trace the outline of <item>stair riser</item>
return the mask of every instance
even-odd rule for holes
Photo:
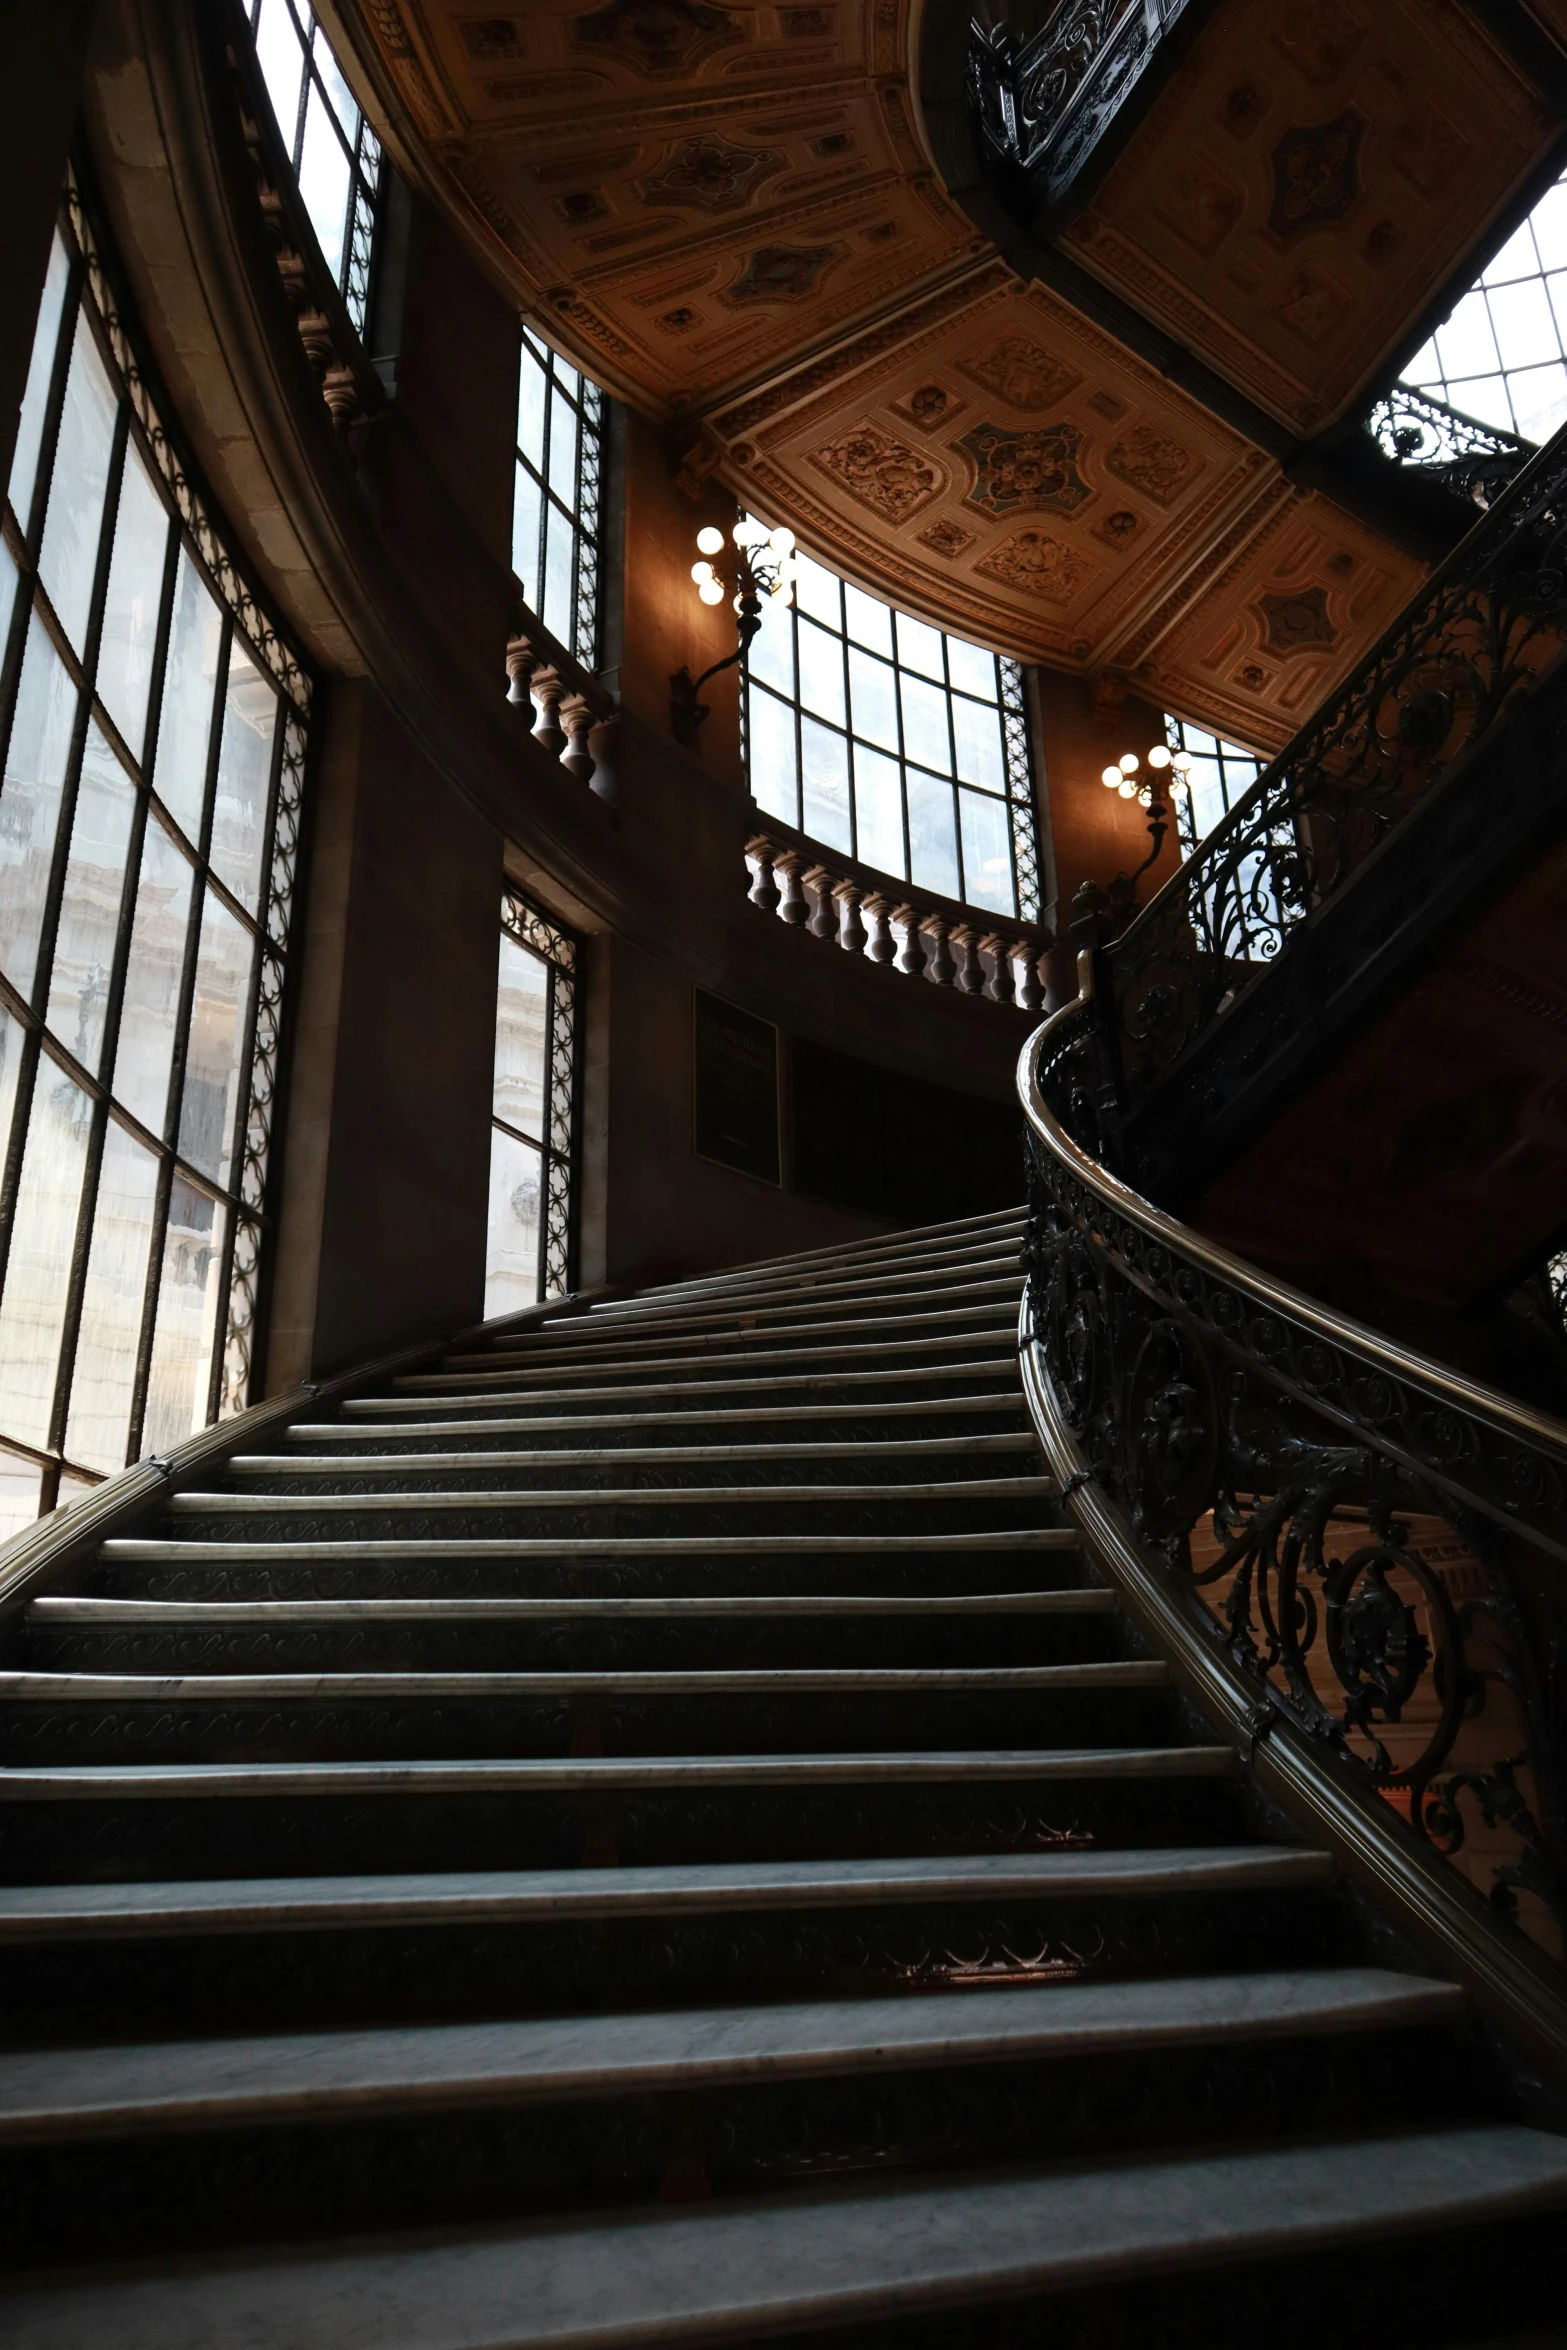
[[[955,1408],[947,1397],[933,1409],[906,1410],[907,1394],[877,1412],[859,1401],[794,1408],[787,1399],[759,1399],[726,1408],[745,1412],[744,1419],[722,1417],[723,1403],[680,1409],[676,1398],[628,1407],[628,1424],[620,1424],[618,1415],[573,1404],[559,1412],[468,1414],[436,1418],[421,1410],[389,1425],[417,1429],[416,1435],[388,1435],[375,1417],[354,1415],[343,1419],[343,1439],[289,1431],[288,1450],[313,1459],[332,1459],[351,1451],[418,1458],[420,1452],[461,1451],[478,1458],[497,1450],[575,1451],[590,1445],[608,1452],[709,1443],[803,1444],[872,1442],[923,1437],[965,1440],[972,1435],[1026,1431],[1026,1413],[1020,1397],[999,1383],[991,1393],[972,1393]],[[486,1418],[516,1420],[508,1433],[485,1427]]]
[[[409,1926],[0,1944],[0,2010],[16,2038],[198,2034],[207,2030],[311,2029],[517,2014],[562,2014],[811,1997],[831,1997],[1348,1963],[1359,1956],[1344,1909],[1328,1892],[1271,1889],[1134,1898],[1116,1896],[875,1906],[837,1911],[792,1909],[674,1917]]]
[[[534,1390],[609,1379],[709,1377],[740,1368],[763,1377],[773,1365],[800,1373],[843,1365],[859,1369],[898,1368],[921,1360],[970,1360],[1001,1352],[1015,1333],[1019,1299],[1015,1296],[999,1305],[989,1304],[962,1313],[908,1318],[906,1327],[881,1316],[824,1320],[821,1324],[740,1331],[616,1339],[574,1349],[528,1350],[520,1355],[449,1358],[430,1370],[401,1374],[393,1384],[400,1395],[485,1387],[511,1381]]]
[[[504,1506],[424,1505],[398,1509],[378,1508],[372,1498],[345,1510],[320,1510],[308,1499],[296,1509],[181,1510],[148,1531],[158,1537],[199,1542],[252,1542],[500,1539],[509,1536],[583,1542],[611,1539],[842,1534],[906,1535],[1031,1530],[1056,1522],[1056,1510],[1050,1493],[971,1500],[934,1498],[861,1502],[835,1487],[826,1497],[757,1501],[740,1492],[709,1500],[697,1492],[677,1499],[545,1506],[517,1496]]]
[[[7,1883],[70,1883],[110,1874],[117,1881],[381,1872],[727,1863],[750,1858],[813,1860],[1062,1849],[1156,1849],[1229,1843],[1244,1833],[1235,1790],[1224,1780],[1066,1782],[1035,1779],[973,1784],[760,1786],[545,1795],[403,1796],[26,1802],[0,1804],[0,1872]]]
[[[984,1479],[1042,1474],[1040,1458],[1032,1442],[991,1449],[975,1431],[955,1449],[880,1456],[871,1451],[835,1457],[816,1446],[782,1458],[740,1456],[703,1461],[583,1458],[574,1453],[559,1465],[550,1459],[491,1463],[482,1452],[465,1450],[460,1467],[427,1468],[414,1453],[383,1469],[331,1473],[327,1467],[301,1472],[291,1458],[257,1473],[237,1463],[226,1481],[226,1491],[238,1497],[262,1494],[314,1499],[335,1495],[362,1497],[370,1504],[391,1493],[448,1493],[455,1489],[517,1493],[561,1488],[691,1493],[749,1485],[826,1487],[852,1501],[855,1487]]]
[[[1121,1631],[1114,1616],[986,1615],[967,1618],[808,1617],[621,1619],[600,1625],[568,1619],[542,1624],[388,1624],[93,1631],[78,1625],[26,1630],[9,1666],[36,1671],[156,1674],[239,1672],[655,1670],[818,1666],[826,1658],[843,1667],[996,1666],[1106,1660],[1120,1654]]]
[[[447,1421],[502,1413],[509,1417],[578,1417],[652,1411],[700,1414],[710,1409],[767,1406],[786,1413],[791,1401],[831,1404],[838,1396],[856,1406],[931,1396],[987,1398],[1018,1408],[1020,1398],[1013,1341],[993,1347],[982,1359],[940,1358],[873,1367],[846,1361],[829,1375],[817,1368],[713,1363],[689,1370],[629,1375],[618,1382],[586,1384],[552,1375],[548,1384],[506,1391],[501,1385],[459,1395],[402,1390],[367,1409],[350,1404],[343,1411],[344,1425],[371,1426],[378,1419]]]
[[[795,1753],[971,1748],[1167,1744],[1179,1735],[1169,1692],[1128,1690],[872,1694],[863,1690],[851,1695],[744,1693],[616,1698],[469,1699],[209,1700],[40,1702],[0,1706],[0,1763],[37,1766],[73,1762],[493,1758],[578,1754]]]
[[[1262,2139],[1287,2129],[1418,2127],[1476,2099],[1452,2035],[1415,2031],[1172,2049],[1056,2062],[1029,2061],[862,2073],[610,2100],[501,2105],[152,2135],[0,2149],[0,2259],[9,2265],[174,2250],[217,2236],[226,2242],[541,2215],[577,2207],[689,2200],[984,2163],[1109,2158],[1132,2147]]]
[[[487,1345],[455,1348],[442,1355],[441,1366],[461,1370],[513,1363],[525,1366],[586,1361],[607,1352],[642,1358],[686,1347],[840,1337],[912,1336],[989,1322],[1016,1313],[1023,1289],[1023,1274],[1015,1261],[1004,1269],[982,1268],[910,1289],[876,1288],[807,1294],[791,1289],[746,1293],[620,1324],[566,1321],[519,1339],[499,1336]]]

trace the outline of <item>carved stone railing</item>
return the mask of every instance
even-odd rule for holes
[[[1083,944],[1096,949],[1096,1004],[1104,1059],[1098,1093],[1107,1127],[1130,1113],[1271,968],[1293,930],[1319,913],[1437,785],[1499,730],[1513,705],[1567,649],[1567,433],[1564,428],[1484,515],[1372,651],[1116,941],[1094,932],[1093,905]]]
[[[1254,1694],[1253,1738],[1281,1719],[1400,1816],[1427,1859],[1450,1861],[1499,1913],[1560,1959],[1567,1910],[1567,1427],[1418,1356],[1260,1272],[1153,1207],[1114,1177],[1073,1137],[1094,1132],[1095,1049],[1087,1002],[1059,1011],[1025,1046],[1018,1078],[1029,1130],[1031,1203],[1027,1246],[1029,1326],[1058,1468],[1093,1491],[1170,1604]]]
[[[529,614],[525,619],[526,633],[513,634],[506,647],[507,702],[518,709],[533,709],[532,738],[576,779],[611,806],[618,805],[618,780],[615,754],[619,715],[610,695]]]
[[[989,169],[1026,187],[1033,203],[1047,207],[1060,204],[1188,5],[1189,0],[1061,0],[1043,27],[1024,41],[1006,24],[971,26],[967,62],[968,97],[981,156]]]
[[[1054,937],[1050,930],[993,917],[978,909],[910,890],[898,879],[832,855],[804,836],[777,827],[749,838],[745,848],[752,905],[804,933],[908,977],[1034,1012],[1045,1003],[1043,961]]]
[[[1503,429],[1480,422],[1409,386],[1396,383],[1371,409],[1364,426],[1384,456],[1400,466],[1417,469],[1466,502],[1487,512],[1535,455],[1537,445]]]

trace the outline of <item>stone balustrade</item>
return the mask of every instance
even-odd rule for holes
[[[1045,1001],[1044,958],[1053,940],[1048,929],[1000,921],[987,929],[983,920],[962,919],[964,910],[907,898],[891,884],[880,890],[869,873],[836,872],[801,844],[758,833],[747,841],[744,854],[751,875],[750,902],[790,926],[906,976],[1036,1013]]]
[[[535,712],[532,738],[575,779],[612,807],[619,801],[614,751],[618,716],[602,692],[588,690],[591,683],[582,672],[576,677],[566,674],[564,655],[519,633],[508,641],[505,658],[508,704]]]

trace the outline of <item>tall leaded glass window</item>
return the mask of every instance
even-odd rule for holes
[[[1566,176],[1549,190],[1403,372],[1402,381],[1470,416],[1542,444],[1567,420],[1567,180]]]
[[[364,333],[382,150],[354,98],[307,0],[246,0],[257,56],[308,214],[324,256],[340,288],[357,331]]]
[[[510,889],[502,898],[493,1102],[485,1315],[492,1319],[566,1293],[571,1284],[574,1234],[573,1166],[576,1101],[576,942]]]
[[[261,614],[185,473],[137,360],[73,189],[53,247],[18,428],[0,551],[0,1401],[0,1527],[6,1532],[145,1452],[165,1448],[248,1401],[256,1287],[309,698],[308,682]]]
[[[599,630],[599,518],[603,415],[602,392],[525,325],[521,343],[512,543],[514,571],[529,605],[585,668],[596,667]]]
[[[745,696],[746,747],[751,792],[759,808],[824,845],[933,893],[1027,921],[1039,916],[1038,854],[1023,683],[1019,664],[888,607],[797,550],[794,595],[764,598],[761,629],[750,651]]]
[[[1260,754],[1233,744],[1171,715],[1166,720],[1166,740],[1172,753],[1185,753],[1190,763],[1186,771],[1187,789],[1175,785],[1170,788],[1183,854],[1189,855],[1256,781],[1267,762]]]

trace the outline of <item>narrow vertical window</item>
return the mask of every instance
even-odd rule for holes
[[[794,594],[767,598],[747,668],[744,717],[749,787],[759,809],[827,847],[935,894],[1026,921],[1038,920],[1040,891],[1033,782],[1021,668],[1015,661],[890,608],[797,550]],[[764,535],[766,527],[745,516],[741,525]]]
[[[599,634],[599,522],[603,401],[601,389],[569,365],[529,327],[522,328],[513,517],[513,568],[528,605],[586,669],[597,666]]]
[[[515,892],[507,890],[502,899],[494,1078],[485,1315],[492,1319],[567,1293],[574,1274],[574,1159],[577,1029],[575,941]]]
[[[363,335],[367,309],[382,152],[306,0],[246,0],[257,57],[303,201],[329,269],[340,288],[356,330]]]
[[[308,681],[262,615],[190,482],[147,383],[74,188],[53,244],[8,488],[0,560],[0,1455],[0,1534],[248,1402],[257,1279],[266,1228],[266,1180],[309,704]]]
[[[1190,855],[1255,782],[1267,763],[1263,755],[1236,745],[1171,715],[1166,720],[1166,739],[1171,752],[1187,754],[1186,787],[1173,782],[1170,787],[1183,855]]]

